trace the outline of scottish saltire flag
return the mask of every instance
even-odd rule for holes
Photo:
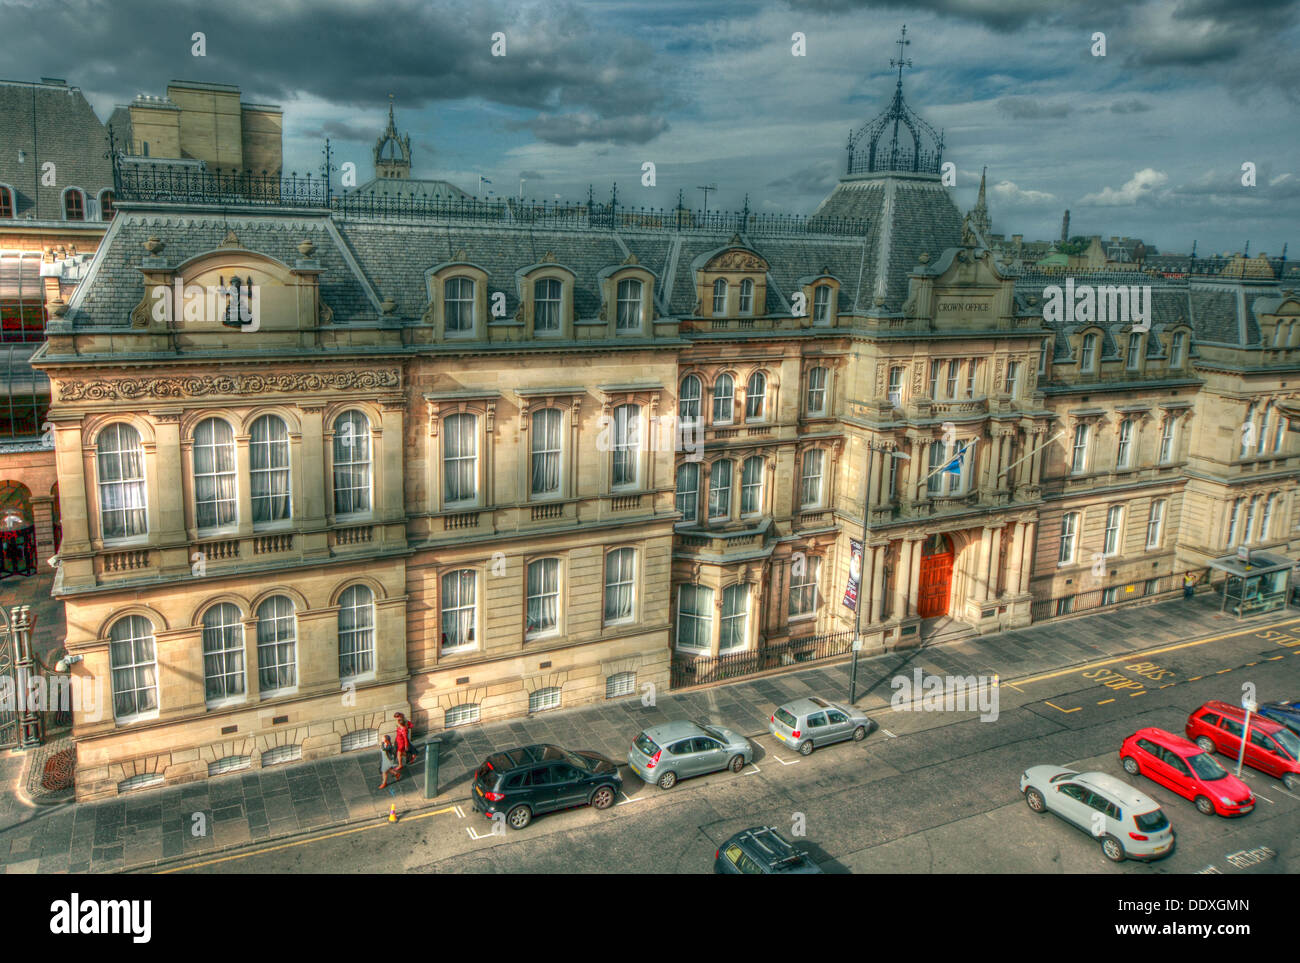
[[[975,442],[971,442],[957,451],[950,462],[945,466],[944,471],[946,473],[960,476],[962,469],[962,460],[966,452]]]

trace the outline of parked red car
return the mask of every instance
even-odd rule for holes
[[[1280,779],[1289,791],[1300,791],[1300,737],[1275,721],[1251,714],[1250,731],[1244,757],[1244,764]],[[1240,753],[1245,714],[1244,708],[1220,701],[1210,701],[1189,715],[1185,728],[1187,736],[1208,752],[1216,750],[1235,759]]]
[[[1129,736],[1122,745],[1120,755],[1125,771],[1132,775],[1143,775],[1186,798],[1194,801],[1199,811],[1207,815],[1216,813],[1222,816],[1243,815],[1252,811],[1255,805],[1255,799],[1249,787],[1224,769],[1210,753],[1181,737],[1158,728],[1143,728]]]

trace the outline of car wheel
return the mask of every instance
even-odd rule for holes
[[[656,784],[663,790],[669,790],[676,784],[677,778],[675,773],[669,771],[663,773]]]
[[[615,793],[612,787],[606,786],[600,786],[593,794],[591,800],[592,807],[598,810],[603,810],[612,806],[615,800]]]
[[[859,726],[854,730],[853,735],[854,741],[862,741],[867,736],[867,731],[865,726]]]
[[[1135,775],[1140,774],[1140,767],[1136,760],[1132,757],[1125,757],[1122,761],[1123,767],[1128,774]]]
[[[1213,815],[1215,811],[1212,801],[1208,798],[1204,796],[1198,796],[1195,800],[1195,804],[1197,808],[1202,814],[1209,815]]]
[[[1213,753],[1216,747],[1212,739],[1202,735],[1195,740],[1199,747],[1206,752]]]
[[[745,768],[745,761],[743,755],[739,754],[733,756],[729,762],[728,767],[733,773],[739,773]]]
[[[1122,862],[1125,858],[1125,853],[1123,848],[1118,839],[1110,835],[1106,835],[1103,839],[1101,844],[1103,853],[1107,858],[1114,862]]]
[[[1293,773],[1289,773],[1283,776],[1283,784],[1288,791],[1300,791],[1300,775]]]
[[[532,817],[532,813],[528,806],[524,805],[519,805],[510,810],[507,816],[507,821],[512,828],[516,830],[521,830],[527,826],[531,821]]]
[[[808,756],[813,752],[814,748],[813,741],[809,739],[800,744],[798,748],[799,753],[804,756]]]
[[[1026,802],[1029,808],[1036,813],[1044,813],[1046,810],[1045,801],[1041,793],[1035,789],[1031,788],[1026,791]]]

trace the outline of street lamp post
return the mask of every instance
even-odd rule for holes
[[[870,491],[875,451],[888,452],[892,459],[903,461],[910,459],[910,455],[882,446],[877,446],[866,440],[867,454],[864,493],[864,515],[861,538],[861,555],[859,561],[859,573],[857,597],[855,601],[855,635],[853,639],[849,703],[855,702],[858,661],[858,656],[861,646],[862,615],[864,596],[865,555],[869,531]]]

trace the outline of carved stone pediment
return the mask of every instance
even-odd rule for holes
[[[762,258],[750,251],[738,249],[734,249],[722,253],[708,262],[705,269],[709,271],[738,271],[760,273],[767,273],[769,264]]]

